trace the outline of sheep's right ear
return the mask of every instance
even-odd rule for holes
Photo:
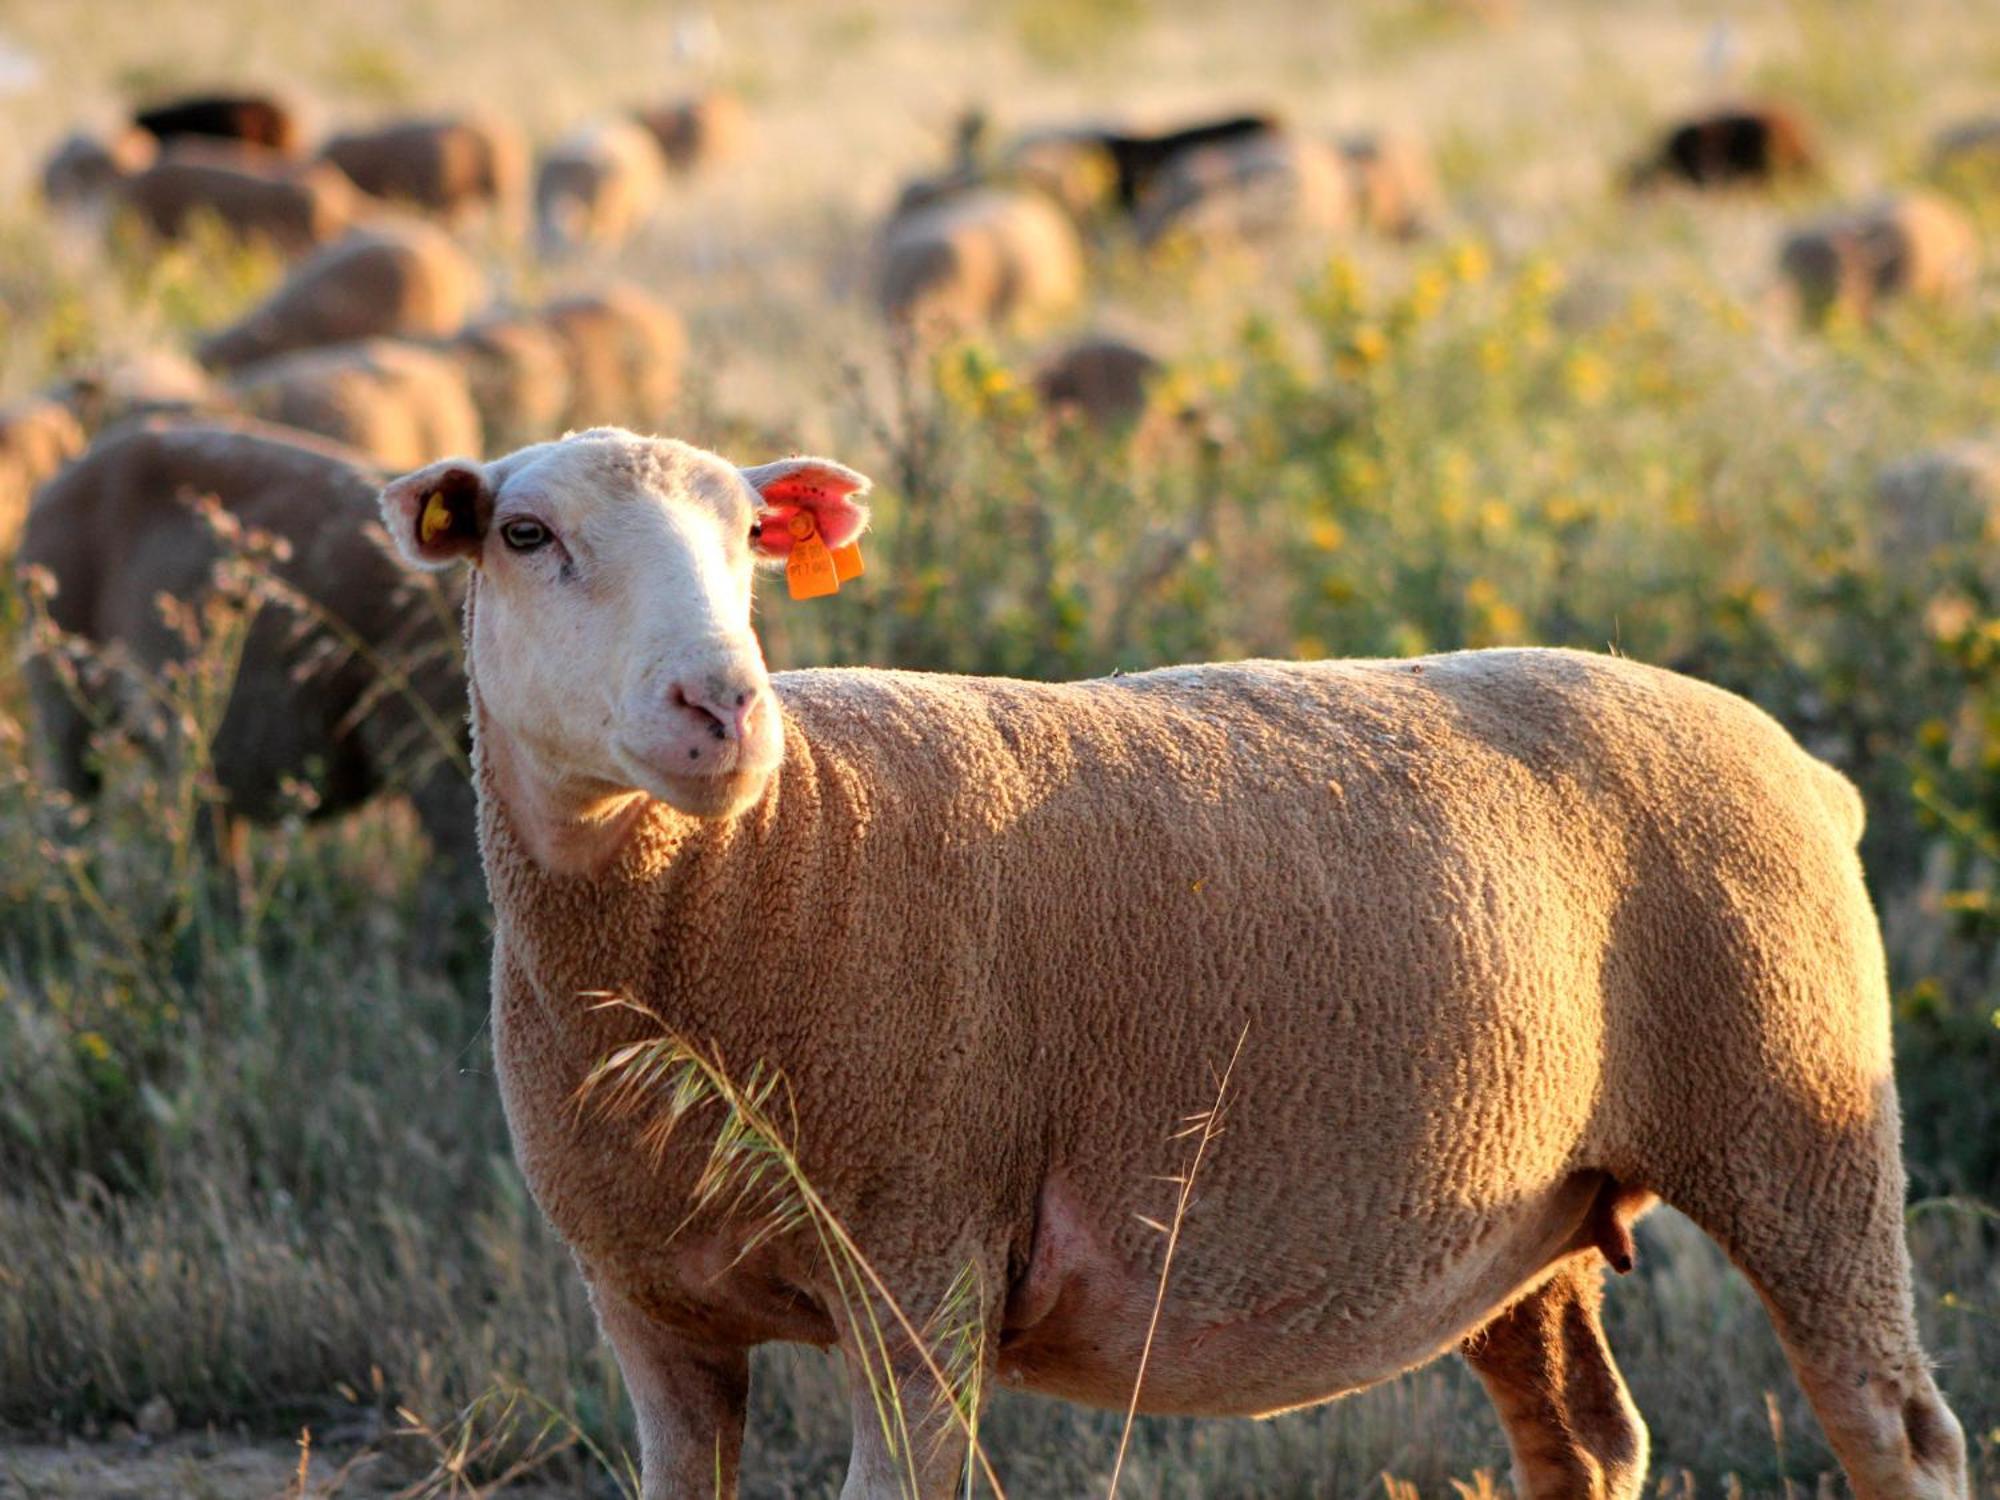
[[[482,465],[470,460],[447,459],[390,482],[379,499],[387,528],[403,558],[420,568],[440,569],[462,558],[477,564],[493,509],[493,494]]]

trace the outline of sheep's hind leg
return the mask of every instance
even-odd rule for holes
[[[1969,1493],[1965,1439],[1932,1378],[1916,1332],[1903,1212],[1904,1187],[1892,1084],[1879,1084],[1872,1119],[1837,1133],[1804,1116],[1773,1115],[1744,1137],[1757,1148],[1728,1171],[1693,1176],[1668,1198],[1720,1244],[1761,1295],[1794,1370],[1859,1500],[1961,1500]]]
[[[1483,1382],[1505,1428],[1514,1460],[1516,1490],[1523,1500],[1633,1500],[1642,1493],[1648,1454],[1647,1432],[1612,1359],[1600,1322],[1603,1261],[1594,1249],[1567,1260],[1552,1277],[1503,1312],[1462,1345],[1461,1354]]]
[[[731,1500],[738,1494],[738,1475],[748,1396],[748,1359],[744,1350],[694,1345],[660,1326],[621,1298],[593,1285],[591,1291],[601,1330],[614,1349],[634,1409],[641,1450],[641,1500],[674,1500],[690,1496]]]

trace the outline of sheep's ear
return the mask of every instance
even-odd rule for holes
[[[462,558],[477,564],[493,509],[493,494],[482,466],[471,460],[449,458],[393,481],[383,490],[380,501],[386,526],[403,558],[421,568],[440,569]]]
[[[802,513],[809,513],[819,535],[831,549],[851,545],[868,526],[869,509],[856,498],[869,490],[871,482],[864,475],[833,461],[815,457],[793,457],[740,471],[760,500],[752,547],[763,561],[783,561],[790,553],[797,536],[791,522]]]

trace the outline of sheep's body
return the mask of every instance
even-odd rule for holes
[[[291,254],[324,245],[345,231],[354,220],[360,195],[339,171],[324,163],[302,167],[261,148],[218,143],[174,145],[150,165],[117,183],[114,198],[159,236],[170,239],[186,235],[196,223],[209,218],[241,238],[267,242]]]
[[[686,342],[684,327],[677,314],[657,298],[635,286],[615,283],[598,291],[559,298],[541,309],[535,319],[559,345],[568,375],[567,425],[579,428],[601,423],[624,423],[643,429],[659,426],[679,395]]]
[[[47,396],[29,398],[0,409],[0,556],[11,554],[37,487],[83,450],[86,434],[69,405]]]
[[[922,328],[956,330],[1047,316],[1071,306],[1081,294],[1084,278],[1083,253],[1074,226],[1055,202],[1034,190],[976,188],[951,193],[894,216],[883,232],[877,279],[878,304],[890,320]]]
[[[1134,224],[1142,244],[1152,245],[1185,238],[1197,244],[1267,246],[1295,236],[1314,237],[1337,233],[1353,226],[1358,201],[1365,202],[1368,189],[1361,163],[1352,165],[1336,146],[1303,136],[1278,133],[1258,135],[1180,152],[1167,161],[1139,200]]]
[[[1964,212],[1948,199],[1920,190],[1826,218],[1792,233],[1781,247],[1779,263],[1799,312],[1808,322],[1819,323],[1837,309],[1858,321],[1874,316],[1883,302],[1898,298],[1946,304],[1967,297],[1977,280],[1981,257],[1977,230]]]
[[[664,196],[667,164],[658,140],[645,124],[620,119],[579,128],[550,147],[538,165],[535,183],[535,217],[541,244],[550,253],[574,252],[590,246],[613,248],[632,237],[652,218]]]
[[[572,402],[571,347],[533,313],[495,313],[466,326],[439,348],[457,362],[466,378],[490,450],[499,451],[546,438],[561,431]],[[678,377],[678,347],[676,343],[673,375]],[[435,447],[431,453],[455,451],[448,447]]]
[[[258,306],[201,345],[199,355],[212,368],[233,368],[298,349],[381,336],[419,338],[448,335],[459,329],[483,294],[483,278],[468,256],[447,236],[428,226],[405,225],[354,232],[310,257]]]
[[[1954,1449],[1911,1331],[1883,962],[1857,856],[1859,797],[1756,708],[1690,680],[1612,659],[1557,652],[1484,652],[1416,661],[1198,667],[1059,686],[866,671],[781,673],[785,758],[765,797],[736,819],[701,823],[654,804],[609,868],[587,879],[548,874],[520,842],[475,696],[484,850],[496,912],[495,1047],[508,1115],[527,1180],[589,1275],[649,1423],[667,1389],[695,1451],[659,1466],[649,1437],[649,1498],[707,1470],[702,1371],[756,1341],[847,1338],[827,1269],[799,1238],[779,1238],[736,1260],[751,1226],[706,1215],[684,1225],[690,1184],[718,1119],[684,1127],[658,1162],[635,1160],[641,1118],[577,1108],[591,1066],[654,1027],[589,997],[624,994],[743,1073],[761,1062],[789,1078],[804,1169],[919,1322],[968,1265],[981,1275],[1002,1379],[1085,1401],[1120,1405],[1131,1393],[1162,1258],[1167,1174],[1186,1164],[1181,1120],[1211,1105],[1240,1038],[1222,1134],[1203,1163],[1139,1404],[1144,1411],[1266,1412],[1370,1384],[1464,1342],[1502,1407],[1533,1492],[1555,1494],[1571,1462],[1596,1465],[1597,1493],[1636,1494],[1645,1442],[1599,1339],[1568,1351],[1600,1403],[1534,1395],[1552,1346],[1581,1333],[1542,1310],[1591,1306],[1596,1251],[1623,1244],[1623,1219],[1656,1192],[1700,1221],[1757,1281],[1822,1412],[1899,1413],[1880,1453],[1835,1434],[1864,1494],[1913,1452],[1949,1495]],[[858,1455],[849,1494],[898,1493]],[[1567,1448],[1534,1437],[1563,1410]]]
[[[338,441],[391,469],[417,466],[440,452],[480,452],[484,446],[480,421],[462,365],[446,353],[384,338],[298,351],[245,367],[229,384],[242,409],[249,415]]]
[[[157,609],[161,595],[191,605],[210,595],[221,544],[190,503],[212,496],[236,523],[284,539],[291,551],[274,571],[341,628],[274,604],[261,610],[244,644],[230,701],[209,747],[213,771],[232,811],[259,821],[278,817],[291,805],[288,782],[315,785],[321,813],[339,812],[394,784],[409,788],[427,830],[446,855],[469,855],[472,809],[465,777],[440,739],[457,729],[463,684],[445,603],[403,572],[367,533],[380,477],[358,453],[255,422],[186,423],[151,417],[112,431],[44,488],[28,518],[19,564],[46,570],[57,587],[48,612],[61,630],[101,647],[115,647],[146,672],[185,657],[186,647]],[[89,720],[42,660],[28,663],[38,726],[60,783],[80,797],[96,790],[88,752]]]
[[[524,134],[512,123],[498,117],[468,116],[398,120],[372,129],[339,134],[326,143],[320,154],[367,194],[455,218],[477,210],[491,210],[506,218],[518,217],[525,205],[529,154]]]

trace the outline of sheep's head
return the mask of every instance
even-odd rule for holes
[[[693,816],[728,817],[757,800],[782,754],[782,726],[750,615],[755,564],[785,561],[799,514],[809,511],[829,547],[850,542],[867,525],[866,478],[830,460],[797,457],[745,470],[679,441],[596,429],[524,449],[489,464],[449,459],[393,481],[381,495],[386,524],[400,551],[418,567],[441,568],[463,560],[480,570],[469,657],[484,719],[543,782],[585,799],[638,790]]]

